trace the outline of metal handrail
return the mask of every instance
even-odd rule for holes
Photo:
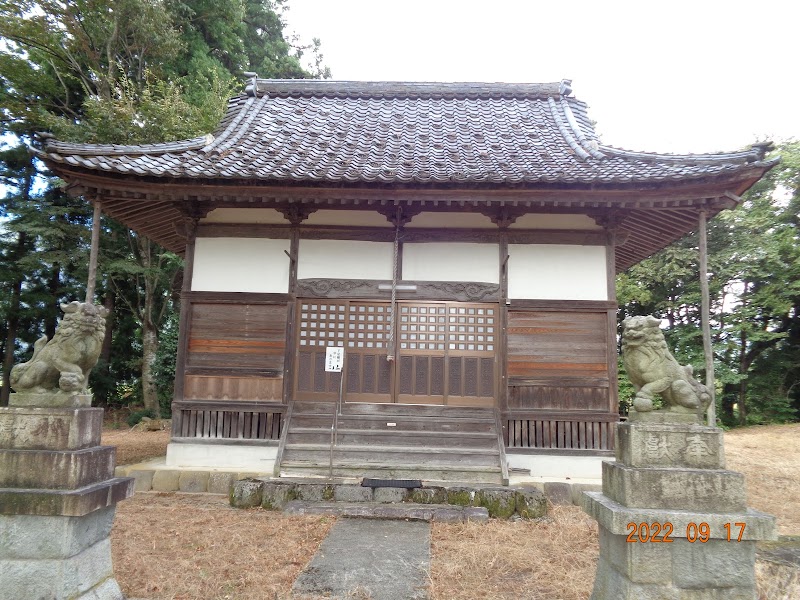
[[[338,442],[338,418],[341,413],[341,409],[343,394],[343,387],[344,371],[342,369],[340,377],[339,393],[334,412],[331,429],[331,436],[329,462],[329,479],[333,481],[333,460],[334,448]]]

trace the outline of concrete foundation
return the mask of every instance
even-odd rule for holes
[[[166,468],[235,469],[239,471],[251,471],[261,473],[269,473],[273,472],[278,447],[277,442],[273,445],[263,445],[251,446],[227,444],[200,444],[171,442],[167,447]]]
[[[725,470],[721,430],[696,424],[646,420],[617,424],[616,461],[604,464],[602,492],[585,492],[582,507],[599,522],[600,556],[591,600],[755,600],[755,541],[777,539],[775,517],[745,508],[744,476]]]
[[[102,410],[89,408],[91,397],[60,394],[12,394],[9,407],[0,408],[0,597],[12,599],[83,600],[123,600],[123,595],[113,576],[109,536],[117,502],[133,495],[133,479],[114,476],[114,448],[99,446],[102,424]]]

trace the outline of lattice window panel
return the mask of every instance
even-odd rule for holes
[[[360,304],[352,303],[349,308],[347,323],[347,347],[355,349],[385,349],[387,345],[391,323],[391,306],[379,304]]]
[[[344,303],[317,303],[305,302],[300,305],[301,310],[299,324],[299,343],[301,347],[318,346],[344,346],[347,338],[347,323],[348,305]]]
[[[447,341],[449,350],[469,352],[494,352],[496,343],[497,313],[496,308],[460,306],[450,305],[447,308]]]
[[[399,345],[401,349],[410,350],[444,351],[447,343],[447,306],[442,304],[428,306],[410,305],[400,305]]]

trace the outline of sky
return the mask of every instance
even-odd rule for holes
[[[575,97],[587,102],[603,144],[634,150],[675,153],[698,153],[736,150],[756,141],[800,138],[800,45],[797,30],[800,19],[800,3],[796,0],[726,0],[594,0],[482,0],[289,0],[286,33],[295,33],[303,40],[320,37],[325,62],[336,80],[427,81],[543,82],[571,79]]]

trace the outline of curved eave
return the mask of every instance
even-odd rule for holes
[[[697,229],[699,210],[705,210],[710,217],[737,204],[737,199],[775,164],[776,160],[750,164],[739,169],[736,173],[678,182],[670,181],[643,183],[634,181],[600,185],[548,184],[517,186],[480,185],[337,185],[305,185],[245,180],[206,180],[126,176],[69,167],[43,158],[51,170],[67,182],[69,193],[101,201],[106,214],[180,255],[185,249],[184,222],[189,215],[201,215],[214,207],[285,207],[292,204],[304,204],[314,208],[378,210],[387,205],[412,205],[428,211],[473,211],[503,206],[519,213],[532,212],[584,213],[599,217],[614,214],[622,219],[618,229],[625,243],[615,248],[617,270],[622,271]]]

